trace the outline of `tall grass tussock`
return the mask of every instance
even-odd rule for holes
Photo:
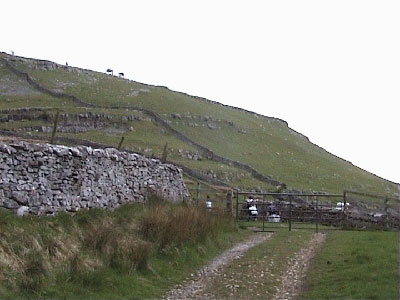
[[[146,208],[144,217],[139,220],[139,232],[141,236],[156,244],[160,250],[173,246],[179,246],[185,243],[199,243],[204,242],[207,238],[211,239],[216,238],[218,233],[234,226],[231,219],[225,215],[224,211],[218,208],[214,209],[212,213],[201,207],[185,205],[177,206],[164,205],[160,204],[156,204]]]

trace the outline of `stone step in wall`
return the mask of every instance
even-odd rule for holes
[[[146,202],[146,195],[150,192],[156,193],[169,201],[176,202],[188,199],[189,194],[183,182],[181,170],[172,164],[163,164],[158,160],[152,159],[136,154],[121,152],[113,148],[101,149],[94,149],[85,146],[73,147],[45,144],[33,144],[25,142],[6,144],[0,144],[0,207],[28,212],[34,214],[52,214],[58,211],[76,211],[82,208],[105,207],[112,208],[127,202]]]

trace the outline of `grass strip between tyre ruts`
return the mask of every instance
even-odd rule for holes
[[[289,259],[293,257],[297,251],[306,246],[312,235],[311,231],[295,231],[289,232],[286,230],[281,230],[276,232],[272,235],[271,239],[251,249],[240,258],[234,261],[223,269],[208,287],[206,292],[214,294],[217,299],[269,299],[275,294],[276,290],[280,283],[279,277],[284,273],[288,266]]]

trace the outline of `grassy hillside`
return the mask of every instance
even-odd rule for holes
[[[156,113],[174,129],[195,142],[212,150],[216,155],[248,165],[262,174],[284,183],[292,189],[322,191],[340,193],[345,189],[351,189],[382,194],[395,194],[394,184],[365,171],[311,143],[307,138],[289,128],[285,121],[263,116],[170,90],[164,87],[151,86],[92,71],[60,66],[52,63],[28,59],[15,58],[2,54],[16,69],[28,73],[33,80],[50,90],[75,96],[85,102],[97,106],[97,108],[83,108],[72,101],[50,96],[33,88],[27,81],[11,72],[4,63],[0,63],[0,110],[25,107],[44,107],[49,108],[48,114],[53,115],[56,110],[70,115],[86,113],[105,114],[113,118],[107,125],[79,133],[63,132],[57,136],[75,137],[113,146],[117,146],[121,136],[125,136],[124,149],[142,152],[150,156],[160,157],[164,146],[168,141],[169,153],[169,160],[191,168],[204,175],[211,176],[223,181],[230,186],[247,189],[256,188],[267,190],[276,189],[271,185],[253,178],[249,172],[226,163],[216,162],[199,148],[184,141],[142,112],[117,108],[126,107],[144,108]],[[49,132],[41,132],[40,126],[52,127],[52,117],[47,120],[18,120],[11,122],[0,122],[0,128],[41,136],[50,136]],[[134,114],[137,118],[126,120]]]

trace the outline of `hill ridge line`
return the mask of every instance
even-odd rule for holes
[[[153,118],[158,123],[181,140],[195,147],[207,155],[209,159],[215,161],[234,166],[250,173],[255,178],[266,183],[276,186],[284,185],[283,183],[259,172],[252,167],[246,164],[217,155],[210,149],[194,141],[172,127],[164,120],[161,117],[158,113],[141,107],[123,106],[110,106],[108,107],[95,105],[84,101],[73,95],[61,92],[56,92],[49,89],[36,82],[30,75],[15,68],[8,60],[3,57],[0,57],[0,61],[2,61],[4,65],[16,75],[24,79],[33,87],[41,92],[57,98],[64,98],[85,107],[108,109],[125,109],[143,112]]]
[[[303,134],[289,127],[288,122],[282,119],[275,117],[265,115],[252,111],[239,107],[229,105],[213,100],[211,100],[201,96],[193,95],[184,92],[171,89],[169,87],[162,85],[150,84],[141,82],[126,78],[121,78],[130,82],[136,83],[150,87],[157,88],[163,88],[171,92],[179,94],[202,101],[210,103],[216,105],[225,107],[231,109],[236,110],[253,115],[257,117],[265,118],[285,124],[290,130],[299,135],[303,138],[309,140],[309,138]],[[57,65],[60,68],[65,68],[67,66],[51,61],[42,59],[30,58],[15,55],[14,57],[24,61],[24,60],[28,61],[41,62],[45,64]],[[91,69],[82,68],[78,67],[68,66],[67,68],[70,68],[80,70],[87,72],[92,72],[96,73],[105,74],[103,72],[91,70]],[[0,52],[0,55],[6,56],[10,57],[10,55],[5,52]]]

